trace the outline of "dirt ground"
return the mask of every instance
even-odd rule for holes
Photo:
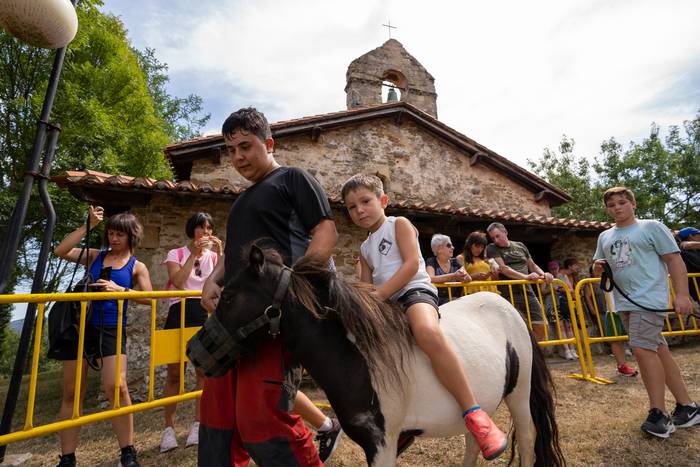
[[[645,436],[638,428],[648,412],[646,394],[639,378],[616,377],[613,358],[599,355],[594,359],[598,375],[616,380],[616,384],[603,386],[579,381],[566,377],[570,373],[579,371],[577,365],[557,359],[547,360],[555,381],[557,393],[557,417],[562,449],[569,465],[576,466],[699,466],[700,462],[700,425],[690,429],[679,429],[669,440],[652,439]],[[143,466],[196,466],[196,450],[182,448],[160,455],[158,448],[162,426],[162,409],[135,415],[135,442]],[[463,441],[461,437],[441,439],[419,439],[399,459],[398,466],[460,466],[463,452]],[[83,428],[77,455],[80,466],[112,466],[118,461],[118,449],[108,421]],[[58,453],[58,438],[55,434],[46,437],[17,443],[8,447],[8,454],[32,453],[31,461],[22,465],[41,466],[56,465]],[[680,366],[692,397],[700,402],[700,343],[695,338],[694,343],[672,348]],[[364,455],[357,445],[345,437],[328,465],[353,467],[364,464]],[[178,439],[183,447],[193,412],[193,403],[187,403],[178,408]],[[42,397],[47,415],[56,413],[59,400],[54,390]],[[506,407],[501,407],[495,416],[500,427],[508,427],[510,422]],[[507,465],[507,458],[492,461],[493,465]],[[673,407],[673,399],[667,391],[667,403],[670,411]],[[322,399],[322,393],[317,393],[315,399]],[[481,459],[479,465],[489,464]]]

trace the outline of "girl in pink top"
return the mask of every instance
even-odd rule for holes
[[[199,212],[188,219],[185,230],[187,235],[191,240],[186,246],[169,251],[164,262],[167,268],[169,280],[169,288],[181,290],[201,290],[204,283],[213,270],[217,262],[222,260],[223,248],[221,240],[213,235],[214,224],[211,216],[207,213]],[[161,440],[160,451],[165,452],[178,447],[174,427],[176,404],[164,406],[165,426]],[[201,305],[199,297],[186,299],[184,327],[201,327],[209,315]],[[179,363],[168,364],[164,396],[168,397],[178,395],[179,383]],[[169,309],[164,328],[169,329],[181,328],[180,298],[174,298],[169,300]],[[199,403],[197,403],[194,422],[191,428],[185,446],[197,445],[199,428]],[[202,389],[203,375],[197,370],[197,389]]]

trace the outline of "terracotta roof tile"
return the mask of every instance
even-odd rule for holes
[[[89,170],[83,171],[67,171],[64,175],[51,178],[61,187],[87,185],[123,190],[157,191],[174,193],[178,192],[192,194],[217,194],[229,197],[242,193],[244,189],[237,189],[228,184],[214,186],[208,183],[197,184],[189,181],[184,181],[175,183],[169,180],[156,180],[150,178],[108,174]],[[420,201],[397,200],[389,204],[389,209],[404,210],[436,214],[440,213],[449,214],[471,218],[484,218],[496,221],[511,221],[537,225],[570,228],[581,228],[599,230],[610,228],[613,224],[606,222],[549,217],[532,213],[524,213],[520,214],[499,210],[472,208],[465,206],[441,205],[434,203],[427,205]],[[328,199],[334,206],[342,206],[340,196],[336,195]]]

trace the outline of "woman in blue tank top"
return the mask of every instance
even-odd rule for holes
[[[53,251],[57,256],[72,262],[88,263],[92,281],[89,285],[92,291],[115,292],[127,292],[133,288],[145,291],[152,290],[149,272],[145,265],[132,255],[141,240],[143,228],[134,215],[127,213],[120,213],[109,218],[106,223],[103,245],[107,250],[91,249],[81,257],[81,248],[76,248],[86,233],[85,225],[68,234]],[[81,387],[86,387],[86,361],[94,362],[100,367],[102,387],[111,406],[114,402],[116,359],[118,306],[116,300],[92,301],[90,321],[86,324],[84,346],[85,352],[81,359],[83,367]],[[62,350],[59,359],[63,361],[63,398],[58,419],[69,419],[72,413],[75,384],[74,377],[78,360],[77,341]],[[120,465],[127,467],[136,467],[140,466],[133,444],[133,416],[129,414],[112,419],[113,430],[117,436],[120,449]],[[59,431],[61,447],[60,466],[76,466],[75,451],[77,444],[79,427]],[[124,301],[123,325],[121,339],[120,407],[131,405],[126,376],[127,367],[126,348],[126,311],[128,302]],[[104,208],[90,206],[89,221],[92,229],[103,220]],[[146,299],[138,302],[148,304],[150,300]]]

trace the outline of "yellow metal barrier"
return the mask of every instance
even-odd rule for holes
[[[121,358],[116,358],[114,402],[111,409],[93,414],[80,416],[80,398],[83,375],[83,364],[76,364],[74,401],[71,418],[34,427],[34,413],[39,361],[42,339],[37,337],[34,341],[28,395],[26,416],[23,429],[0,437],[0,445],[6,444],[52,433],[63,429],[75,427],[128,414],[197,398],[201,395],[201,391],[184,392],[185,350],[187,341],[199,328],[185,328],[185,300],[181,301],[180,329],[164,330],[156,330],[156,305],[158,299],[197,297],[201,295],[200,291],[153,291],[147,292],[106,293],[102,292],[74,293],[30,294],[0,295],[0,304],[31,303],[38,303],[35,336],[41,336],[45,319],[46,303],[73,301],[80,302],[80,330],[78,340],[78,355],[83,355],[88,301],[117,300],[118,307],[117,336],[121,336],[123,323],[124,300],[149,299],[151,306],[151,347],[149,375],[148,401],[121,408],[120,393]],[[180,362],[180,386],[179,395],[155,400],[154,396],[155,374],[155,366]],[[121,355],[121,339],[117,339],[116,355]]]
[[[461,288],[466,295],[471,290],[492,286],[508,287],[508,291],[505,296],[515,307],[515,299],[513,287],[521,288],[525,310],[521,310],[525,315],[528,328],[532,332],[532,311],[527,297],[528,293],[527,289],[529,285],[537,289],[537,300],[540,304],[544,331],[544,340],[538,342],[540,347],[554,346],[566,344],[572,344],[576,346],[581,373],[575,373],[568,376],[572,378],[584,380],[589,380],[589,374],[584,355],[582,341],[578,328],[578,319],[571,290],[564,282],[555,278],[548,286],[544,281],[516,280],[474,281],[461,283],[453,282],[434,284],[437,288],[447,288],[449,300],[453,299],[452,288]],[[549,287],[549,294],[555,295],[554,288],[556,284],[566,296],[568,310],[564,310],[570,318],[573,336],[568,338],[563,337],[562,326],[559,316],[559,303],[553,299],[553,314],[554,320],[550,323],[544,302],[542,291],[540,286]],[[556,336],[549,338],[549,324],[554,324]]]
[[[592,360],[591,344],[610,342],[626,341],[630,338],[626,334],[622,335],[617,328],[616,321],[612,315],[617,312],[614,308],[609,296],[605,293],[605,307],[598,303],[594,289],[600,282],[600,278],[588,278],[579,281],[575,289],[575,299],[580,322],[585,323],[584,301],[585,301],[584,291],[587,289],[593,305],[588,307],[589,315],[593,313],[593,324],[597,325],[598,337],[592,337],[588,335],[588,331],[585,325],[581,326],[583,345],[586,354],[586,358],[589,374],[586,380],[599,384],[611,384],[615,381],[597,376]],[[666,331],[661,332],[665,336],[681,336],[700,335],[699,321],[693,316],[687,318],[693,327],[686,328],[685,318],[675,313],[668,313],[666,317]],[[606,336],[601,318],[601,308],[604,315],[609,313],[613,331],[613,336]],[[700,289],[699,285],[700,273],[693,273],[688,275],[696,292],[700,297]],[[679,330],[673,330],[669,316],[675,315],[679,324]],[[669,307],[672,307],[673,288],[671,285],[671,297],[669,297]]]

